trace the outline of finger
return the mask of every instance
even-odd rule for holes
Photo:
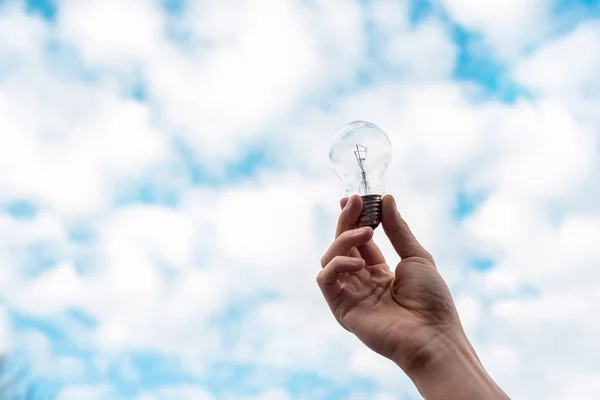
[[[346,203],[343,208],[338,220],[335,237],[336,238],[344,232],[355,228],[358,219],[362,210],[362,200],[360,196],[354,195],[345,201]],[[342,204],[345,200],[343,198],[340,203]]]
[[[432,262],[434,262],[433,258],[429,252],[423,248],[411,231],[408,225],[398,212],[395,200],[391,195],[387,195],[383,198],[382,211],[382,225],[384,230],[395,250],[402,259],[410,257],[420,257]]]
[[[385,257],[373,240],[371,240],[357,249],[352,249],[350,255],[353,257],[363,257],[368,265],[372,265],[385,263]],[[356,198],[343,197],[340,201],[340,205],[343,211],[350,201],[360,201],[360,207],[356,207],[360,210],[355,219],[350,219],[355,215],[357,210],[347,211],[352,213],[349,221],[345,221],[343,226],[338,225],[339,230],[346,228],[347,230],[354,228],[362,210],[362,199],[358,196],[352,196]]]
[[[374,241],[375,240],[371,239],[366,244],[362,245],[357,248],[360,255],[365,261],[367,265],[372,265],[381,264],[386,262],[385,258],[379,247]]]
[[[339,295],[342,289],[342,285],[339,279],[339,274],[356,272],[365,267],[365,262],[363,259],[346,256],[336,256],[321,270],[317,276],[317,282],[326,300],[330,301]]]
[[[341,214],[340,217],[336,231],[336,238],[342,233],[341,230],[350,225],[351,224],[346,224],[346,222],[344,222],[345,226],[340,226],[340,222],[342,218]],[[350,202],[351,198],[347,197],[345,197],[340,200],[340,205],[343,213],[348,203]],[[355,248],[354,247],[351,251],[350,256],[354,257],[361,258],[361,255],[359,251]],[[354,228],[354,223],[351,228],[345,229],[348,230]]]
[[[344,209],[350,199],[349,197],[343,197],[340,201],[340,206],[342,210]]]
[[[321,259],[321,264],[323,268],[328,264],[337,256],[348,256],[353,248],[363,245],[372,239],[373,234],[373,230],[369,227],[362,228],[345,231],[333,242]]]
[[[357,249],[353,249],[350,255],[354,257],[361,257],[365,259],[367,265],[372,265],[385,263],[385,258],[383,254],[379,248],[372,239],[369,242],[361,246]],[[350,198],[342,198],[340,203],[343,210],[349,202]],[[351,223],[353,228],[356,224],[356,219]],[[359,197],[361,203],[360,208],[362,212],[362,198]],[[359,212],[357,219],[360,214]]]

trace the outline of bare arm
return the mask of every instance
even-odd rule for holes
[[[422,396],[428,400],[505,400],[510,399],[487,373],[465,335],[461,332],[450,332],[431,341],[430,345],[422,349],[419,354],[415,354],[411,366],[404,370],[415,384]]]

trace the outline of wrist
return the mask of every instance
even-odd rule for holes
[[[446,332],[435,337],[411,356],[409,364],[404,366],[403,370],[415,384],[424,398],[433,400],[442,399],[446,400],[457,399],[465,400],[476,399],[508,399],[485,370],[464,332],[460,331]]]

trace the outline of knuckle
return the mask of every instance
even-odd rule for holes
[[[435,265],[435,261],[434,258],[430,252],[423,248],[421,248],[421,258],[423,258],[431,263]]]
[[[345,230],[340,234],[336,240],[339,242],[343,242],[348,239],[348,238],[351,234],[351,231],[349,230]]]
[[[356,235],[356,231],[355,229],[351,229],[346,231],[341,235],[340,236],[340,242],[347,243],[351,243],[356,241],[361,238],[359,237],[361,236]]]
[[[336,265],[340,263],[342,261],[343,257],[339,255],[338,255],[334,257],[330,263],[330,265]]]
[[[417,256],[413,257],[413,259],[418,260],[423,266],[431,268],[434,270],[437,270],[437,268],[434,260],[432,256],[427,253],[429,252],[424,252],[426,253],[422,253]]]
[[[323,255],[320,260],[321,267],[324,268],[326,264],[326,255]]]
[[[316,281],[320,287],[322,285],[324,277],[323,270],[321,270],[316,276]]]

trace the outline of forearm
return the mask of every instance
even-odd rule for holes
[[[465,336],[459,335],[441,338],[435,341],[421,356],[421,362],[416,363],[410,370],[405,371],[415,384],[423,397],[428,400],[509,400],[509,398],[493,380],[485,370],[472,347]]]

